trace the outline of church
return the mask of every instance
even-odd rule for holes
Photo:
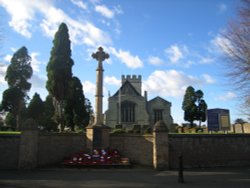
[[[155,123],[160,120],[163,120],[168,127],[171,133],[174,131],[173,123],[173,119],[171,115],[171,103],[168,101],[158,96],[148,101],[147,96],[147,91],[144,92],[144,95],[142,95],[142,78],[140,74],[139,76],[133,75],[122,75],[121,80],[121,86],[118,90],[113,96],[109,96],[108,101],[108,108],[105,114],[105,124],[112,128],[119,126],[127,130],[133,129],[136,126],[141,128],[139,129],[152,128]]]

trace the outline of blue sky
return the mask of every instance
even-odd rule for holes
[[[222,57],[222,53],[218,46],[222,46],[228,41],[220,34],[226,29],[228,22],[236,16],[236,9],[239,4],[239,0],[211,0],[207,1],[193,0],[186,1],[182,0],[144,0],[111,0],[107,1],[93,0],[0,0],[0,7],[2,38],[0,77],[0,89],[1,93],[8,87],[4,79],[5,71],[14,52],[22,46],[26,46],[32,59],[32,65],[34,72],[31,82],[33,86],[28,96],[33,97],[34,92],[38,92],[44,100],[48,92],[45,88],[46,78],[46,66],[49,59],[54,35],[60,23],[65,22],[68,26],[72,43],[72,57],[74,61],[73,74],[81,80],[85,96],[90,99],[94,107],[94,100],[96,72],[97,63],[91,58],[91,54],[101,45],[110,55],[110,59],[104,63],[104,109],[106,109],[108,93],[114,94],[120,85],[121,75],[142,75],[143,83],[143,90],[147,90],[149,99],[159,96],[172,103],[172,115],[175,122],[180,123],[184,122],[181,107],[186,86],[192,85],[196,90],[201,89],[204,93],[208,108],[226,108],[231,110],[231,122],[241,116],[238,106],[238,96],[226,78],[225,63]]]

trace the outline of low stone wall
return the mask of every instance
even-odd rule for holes
[[[250,165],[250,134],[169,134],[165,134],[144,135],[126,134],[112,134],[109,136],[110,148],[119,150],[124,157],[128,157],[132,163],[154,167],[160,164],[163,166],[173,168],[178,168],[178,158],[181,153],[183,157],[183,163],[185,168],[202,167],[233,166]],[[21,135],[16,134],[4,135],[0,135],[0,169],[7,169],[22,168],[22,159],[25,159],[24,151],[28,151],[33,155],[28,155],[35,159],[32,164],[28,164],[26,159],[24,168],[30,165],[30,168],[42,166],[58,164],[62,161],[64,157],[68,156],[76,152],[82,151],[86,151],[86,135],[73,133],[38,133],[38,139],[36,139],[37,147],[31,147],[23,148],[26,144],[21,145]],[[28,139],[22,137],[24,141]]]
[[[64,158],[76,152],[83,151],[85,151],[86,145],[86,138],[85,134],[75,133],[40,133],[39,137],[38,146],[38,166],[41,166],[53,164],[57,164],[63,161],[63,157]]]
[[[8,134],[4,135],[0,135],[0,169],[13,169],[17,168],[19,159],[19,151],[20,139],[20,135],[18,134]]]
[[[169,146],[170,154],[169,158],[170,162],[170,168],[178,168],[178,157],[181,153],[183,155],[183,159],[184,167],[188,168],[193,167],[205,167],[228,166],[233,166],[250,165],[250,134],[227,134],[229,135],[221,134],[206,134],[208,135],[200,134],[169,134]]]
[[[152,166],[153,162],[153,136],[151,135],[144,135],[146,136],[131,134],[112,134],[114,135],[110,135],[110,148],[118,149],[121,152],[122,156],[128,157],[132,163],[149,166]]]

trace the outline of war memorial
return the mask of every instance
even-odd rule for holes
[[[183,157],[183,164],[184,168],[229,166],[239,166],[250,165],[250,134],[174,134],[172,126],[173,121],[170,111],[171,103],[160,97],[147,101],[147,93],[141,94],[141,76],[122,76],[122,85],[114,95],[109,97],[109,106],[104,116],[102,107],[103,89],[103,75],[104,69],[102,63],[105,59],[110,58],[108,54],[104,52],[103,48],[99,47],[97,52],[92,54],[93,59],[98,62],[96,73],[95,120],[86,128],[86,133],[58,133],[40,132],[32,119],[27,120],[20,134],[0,135],[0,169],[31,169],[55,165],[73,165],[85,167],[89,165],[128,165],[133,164],[147,166],[159,170],[176,169],[179,165],[178,159],[180,155]],[[125,129],[129,129],[133,128],[132,124],[139,129],[139,132],[122,133],[113,134],[109,131],[117,126]],[[152,128],[152,134],[148,134],[140,132],[143,128],[147,129]]]

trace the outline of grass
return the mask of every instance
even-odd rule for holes
[[[17,131],[0,131],[0,135],[3,134],[21,134],[21,132]]]

